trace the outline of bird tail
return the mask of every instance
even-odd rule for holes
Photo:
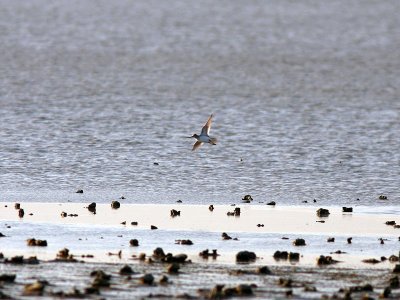
[[[210,143],[214,145],[218,144],[217,143],[217,139],[215,138],[210,138]]]

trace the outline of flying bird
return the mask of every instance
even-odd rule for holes
[[[213,115],[212,113],[203,127],[200,135],[194,134],[190,137],[188,138],[194,138],[197,140],[194,144],[192,150],[193,151],[197,149],[204,143],[208,143],[214,145],[216,145],[217,141],[217,139],[212,137],[209,137],[209,134],[211,126]]]

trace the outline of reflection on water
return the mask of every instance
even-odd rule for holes
[[[59,1],[52,3],[39,0],[33,2],[15,1],[0,5],[0,65],[0,200],[43,201],[106,201],[124,194],[128,202],[159,203],[181,200],[193,203],[231,203],[250,193],[255,200],[294,204],[315,198],[322,204],[357,203],[364,205],[393,205],[399,202],[400,131],[399,112],[399,5],[398,1],[329,2],[318,6],[311,3],[241,1],[188,3],[179,1],[120,2],[98,1]],[[191,152],[191,140],[182,138],[196,131],[212,111],[216,114],[212,132],[219,140],[218,146],[205,145],[196,153]],[[73,191],[82,187],[86,192],[79,198]],[[389,201],[377,201],[379,194],[388,195]]]

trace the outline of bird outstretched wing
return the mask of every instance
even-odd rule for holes
[[[213,115],[214,114],[211,114],[206,123],[203,127],[201,133],[201,135],[209,135],[209,133],[211,126]]]
[[[202,142],[196,141],[193,146],[192,151],[194,151],[198,148],[203,144]]]

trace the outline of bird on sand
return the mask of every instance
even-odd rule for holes
[[[187,138],[194,138],[197,140],[194,144],[192,150],[193,151],[197,149],[204,143],[208,143],[214,145],[216,145],[217,141],[217,139],[209,136],[213,115],[212,113],[203,127],[200,135],[194,134]]]

